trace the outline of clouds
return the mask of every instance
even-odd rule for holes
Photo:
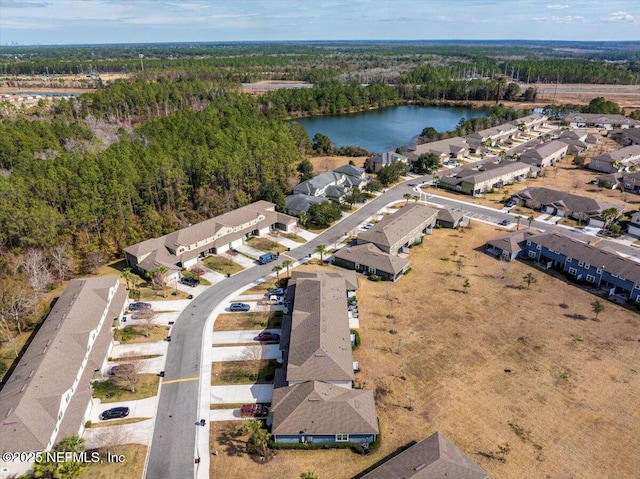
[[[634,17],[628,13],[623,11],[618,11],[609,15],[609,16],[606,21],[613,22],[632,22],[634,21]]]
[[[16,42],[30,44],[138,42],[210,41],[347,40],[353,39],[390,40],[468,39],[637,40],[640,3],[636,0],[609,0],[605,2],[581,0],[514,0],[351,0],[321,0],[317,3],[301,0],[0,0],[0,27],[2,43]]]

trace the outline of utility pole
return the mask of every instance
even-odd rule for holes
[[[143,54],[139,54],[139,56],[141,67],[141,71],[144,71],[143,59],[144,55]]]

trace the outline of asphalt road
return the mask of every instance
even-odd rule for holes
[[[281,264],[286,258],[282,256],[277,261],[244,270],[208,289],[191,302],[173,325],[167,356],[164,379],[160,394],[157,414],[146,475],[150,479],[192,477],[195,457],[210,453],[206,451],[195,451],[196,423],[201,419],[197,416],[202,339],[202,332],[209,313],[226,297],[242,287],[270,274],[274,265]],[[430,176],[409,180],[396,186],[377,198],[368,202],[352,214],[314,239],[289,252],[288,256],[299,260],[314,252],[318,244],[331,245],[346,233],[351,231],[390,202],[403,199],[405,193],[415,194],[414,186],[430,180]],[[438,198],[431,201],[456,209],[461,209],[471,216],[487,217],[497,222],[503,219],[515,221],[514,215],[496,210],[492,211],[471,204],[450,199]],[[632,248],[616,245],[617,251],[637,257],[637,252]],[[532,227],[548,230],[558,228],[545,223],[533,222]],[[577,237],[581,235],[564,229],[565,233]],[[606,246],[606,239],[599,246]],[[429,192],[437,195],[437,189]]]

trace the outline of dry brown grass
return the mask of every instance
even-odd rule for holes
[[[297,477],[305,469],[320,472],[323,479],[348,479],[411,440],[418,440],[439,429],[493,477],[519,479],[524,477],[589,479],[596,477],[634,478],[640,465],[640,412],[636,406],[640,388],[637,365],[640,358],[640,318],[634,313],[608,302],[599,322],[590,321],[593,295],[520,262],[505,263],[505,279],[500,262],[478,250],[486,240],[504,233],[495,227],[473,223],[472,228],[463,233],[440,229],[411,251],[412,271],[395,284],[361,281],[358,291],[362,345],[353,355],[362,369],[356,377],[359,384],[376,391],[383,438],[380,450],[370,456],[359,456],[347,451],[280,451],[269,464],[258,465],[242,452],[241,443],[227,432],[238,425],[212,424],[212,449],[222,453],[211,461],[212,474],[234,469],[241,478]],[[479,455],[496,453],[505,443],[510,447],[505,463]],[[450,254],[454,248],[466,259],[460,277]],[[528,291],[521,277],[532,271],[538,281]],[[462,284],[467,277],[471,283],[466,295]],[[394,320],[385,318],[391,306]],[[407,409],[412,398],[413,412]]]
[[[104,456],[102,463],[92,463],[88,464],[84,471],[79,477],[81,479],[108,479],[135,478],[142,477],[143,470],[146,457],[147,447],[142,445],[134,444],[129,444],[113,447],[111,453],[113,455],[123,455],[125,460],[123,463],[112,462],[108,462]]]
[[[282,321],[282,312],[274,311],[265,311],[263,312],[251,313],[239,312],[241,313],[220,314],[216,319],[213,327],[214,331],[231,331],[249,329],[272,328],[280,328]]]
[[[314,174],[316,175],[333,170],[339,167],[347,164],[351,161],[353,161],[357,167],[363,167],[366,157],[357,157],[335,156],[318,156],[314,157],[308,157],[309,161],[314,165]]]

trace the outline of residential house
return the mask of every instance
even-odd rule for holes
[[[286,213],[293,216],[300,216],[301,212],[307,213],[312,204],[325,202],[330,200],[328,198],[320,196],[316,196],[301,194],[293,194],[285,197]]]
[[[460,160],[469,154],[469,146],[464,138],[457,137],[416,145],[409,154],[410,161],[415,161],[423,154],[434,154],[443,162],[449,159],[456,159]]]
[[[529,164],[544,169],[545,167],[553,165],[566,156],[568,148],[567,144],[561,141],[554,140],[539,145],[531,149],[525,151],[520,155],[519,162]]]
[[[559,137],[561,139],[568,139],[575,140],[583,142],[586,142],[587,136],[589,135],[588,130],[584,129],[572,129],[570,130],[566,130],[561,133]]]
[[[617,175],[621,175],[620,183],[626,192],[627,191],[637,194],[640,194],[640,172],[625,172],[621,173],[617,173]]]
[[[578,113],[564,115],[562,122],[572,128],[587,128],[591,127],[609,130],[619,128],[619,129],[636,128],[640,127],[640,122],[624,116],[615,114]]]
[[[90,413],[92,392],[91,383],[96,375],[101,376],[105,371],[108,357],[112,347],[112,322],[122,318],[128,292],[115,275],[90,278],[71,280],[41,325],[0,392],[0,451],[26,452],[51,450],[61,439],[74,434],[82,434]],[[19,468],[28,466],[2,462],[0,470],[10,475],[27,472]]]
[[[640,145],[640,128],[631,128],[625,129],[611,131],[608,136],[618,142],[621,146]]]
[[[507,235],[487,241],[485,245],[485,251],[489,254],[509,260],[514,260],[526,250],[526,243],[529,238],[539,233],[540,232],[529,228],[526,228],[511,232]]]
[[[264,201],[259,201],[176,231],[158,238],[154,238],[125,248],[126,259],[128,266],[142,272],[152,271],[163,265],[168,271],[168,280],[177,278],[181,268],[188,268],[196,264],[199,259],[211,254],[219,254],[241,245],[248,237],[265,235],[273,229],[291,232],[296,224],[296,218],[275,211],[275,204]]]
[[[520,132],[518,125],[511,123],[507,123],[469,134],[465,138],[466,142],[469,146],[470,151],[474,153],[478,151],[480,147],[485,145],[494,146],[508,141],[519,136]]]
[[[567,154],[576,156],[581,155],[587,151],[589,147],[587,143],[582,141],[569,138],[560,138],[558,141],[565,143],[568,147]]]
[[[363,168],[354,166],[354,165],[347,164],[339,167],[333,170],[335,173],[344,174],[347,178],[347,182],[352,188],[356,187],[361,190],[362,190],[370,180],[370,177],[366,174],[366,170]]]
[[[285,198],[287,205],[287,211],[292,213],[295,211],[308,211],[308,208],[315,202],[319,202],[311,199],[313,197],[332,200],[338,202],[353,188],[362,190],[366,184],[371,180],[366,174],[365,169],[351,165],[344,165],[334,170],[317,175],[312,178],[301,183],[294,187],[293,194]],[[292,207],[288,207],[291,203]]]
[[[347,176],[333,171],[329,171],[315,176],[308,180],[302,182],[293,188],[294,194],[303,194],[313,196],[328,197],[328,193],[334,193],[340,191],[344,194],[350,185],[347,182]]]
[[[381,250],[390,254],[396,255],[400,252],[404,251],[415,242],[420,240],[425,234],[431,234],[437,218],[438,210],[421,204],[407,204],[391,215],[386,216],[369,230],[359,233],[356,240],[358,245],[369,243],[376,245]]]
[[[334,264],[360,272],[379,276],[390,281],[395,281],[401,277],[408,269],[410,263],[408,259],[403,258],[384,252],[371,242],[363,244],[342,248],[333,255],[334,260]]]
[[[635,212],[632,216],[631,220],[628,225],[628,229],[627,234],[634,237],[639,238],[640,238],[640,212]]]
[[[478,195],[496,189],[500,189],[506,185],[521,181],[529,177],[535,177],[539,173],[540,169],[536,166],[521,162],[503,161],[498,160],[491,162],[486,162],[478,164],[471,168],[465,168],[451,175],[442,176],[438,181],[438,185],[444,188],[465,193],[465,194]]]
[[[616,172],[608,174],[599,176],[594,180],[595,184],[602,188],[611,189],[618,189],[622,187],[623,177],[629,175],[634,175],[629,173],[621,172]]]
[[[347,295],[356,288],[357,281],[353,272],[297,272],[293,271],[285,295],[288,312],[291,307],[291,314],[284,314],[280,346],[283,350],[283,368],[276,371],[271,411],[267,421],[270,425],[274,441],[280,443],[316,443],[329,444],[352,443],[368,445],[374,441],[379,433],[373,395],[371,391],[352,388],[354,374],[348,312]]]
[[[439,208],[438,211],[436,221],[436,226],[447,228],[456,229],[461,225],[465,225],[468,221],[464,214],[461,210],[455,210],[447,208]]]
[[[376,173],[384,166],[388,166],[397,161],[402,162],[405,166],[409,167],[409,159],[406,155],[399,154],[393,151],[389,151],[384,153],[380,155],[373,156],[367,159],[366,163],[369,170]]]
[[[582,221],[587,222],[598,217],[602,211],[608,208],[615,208],[622,212],[625,208],[621,205],[604,202],[590,198],[551,189],[538,187],[531,187],[523,190],[517,193],[512,196],[517,202],[535,210],[539,210],[552,215],[570,217]]]
[[[526,248],[521,254],[532,259],[545,268],[554,268],[567,274],[572,280],[585,283],[607,291],[609,295],[617,295],[634,302],[640,302],[640,263],[597,247],[566,236],[556,232],[538,234],[527,239]]]
[[[548,117],[544,115],[540,114],[533,114],[523,117],[519,118],[510,122],[512,124],[518,127],[519,131],[526,133],[530,133],[534,131],[547,126]]]
[[[487,479],[488,475],[466,455],[440,432],[435,433],[387,460],[369,472],[361,476],[360,479],[389,479],[393,478],[414,479]]]
[[[619,149],[609,153],[602,154],[592,158],[587,168],[597,171],[601,171],[607,173],[611,173],[624,170],[626,168],[640,164],[640,145],[631,145]]]

